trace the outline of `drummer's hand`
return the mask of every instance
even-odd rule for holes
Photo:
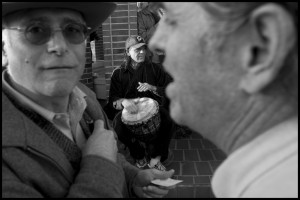
[[[144,83],[138,82],[139,85],[137,89],[139,92],[145,92],[149,90],[150,91],[154,91],[155,92],[156,91],[156,87],[151,85],[147,83]]]
[[[171,178],[174,173],[174,169],[167,171],[160,171],[156,169],[146,169],[144,170],[140,170],[134,180],[133,185],[133,189],[136,195],[141,198],[161,198],[168,194],[169,190],[175,188],[175,186],[169,187],[164,187],[155,185],[151,183],[152,180],[157,179],[164,179]]]
[[[124,99],[123,98],[118,100],[117,100],[113,102],[113,107],[118,110],[122,110],[123,109],[122,104],[122,103]]]
[[[104,124],[103,120],[96,120],[94,124],[94,130],[92,134],[88,139],[84,148],[82,154],[83,157],[89,155],[95,155],[103,157],[116,163],[117,157],[117,150],[118,152],[117,146],[117,142],[113,131],[105,129],[104,128]]]
[[[138,106],[136,104],[135,100],[124,99],[122,102],[123,107],[131,113],[137,113],[138,111]]]

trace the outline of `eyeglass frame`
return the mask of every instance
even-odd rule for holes
[[[68,23],[62,28],[53,29],[50,27],[46,27],[50,29],[50,34],[46,36],[44,41],[43,39],[42,42],[40,42],[36,43],[29,39],[28,38],[27,33],[29,33],[30,32],[26,30],[30,28],[30,26],[26,27],[27,28],[13,27],[2,27],[2,29],[15,30],[23,33],[26,40],[35,45],[42,45],[48,42],[50,42],[49,41],[55,32],[60,31],[61,31],[65,39],[72,44],[80,44],[84,42],[87,38],[91,29],[91,28],[86,26],[86,25],[78,23]],[[67,26],[71,24],[74,24],[79,25],[82,29],[83,27],[83,40],[75,43],[68,39],[68,37],[66,37],[64,31]]]

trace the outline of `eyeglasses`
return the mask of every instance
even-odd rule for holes
[[[81,44],[86,39],[88,35],[88,31],[90,28],[85,26],[85,25],[77,23],[70,23],[65,25],[61,28],[59,29],[52,29],[50,26],[38,24],[39,25],[32,25],[25,28],[11,27],[5,27],[5,29],[14,30],[18,31],[23,32],[26,39],[31,43],[37,45],[41,45],[47,43],[50,39],[54,32],[58,31],[62,31],[64,38],[69,42],[73,44]]]

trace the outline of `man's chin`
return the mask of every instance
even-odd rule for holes
[[[56,97],[60,97],[69,96],[72,92],[75,86],[76,85],[66,82],[68,83],[58,83],[49,85],[46,87],[44,92],[45,96]]]

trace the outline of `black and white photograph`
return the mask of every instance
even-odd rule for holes
[[[50,2],[2,2],[2,198],[298,198],[298,2]]]

